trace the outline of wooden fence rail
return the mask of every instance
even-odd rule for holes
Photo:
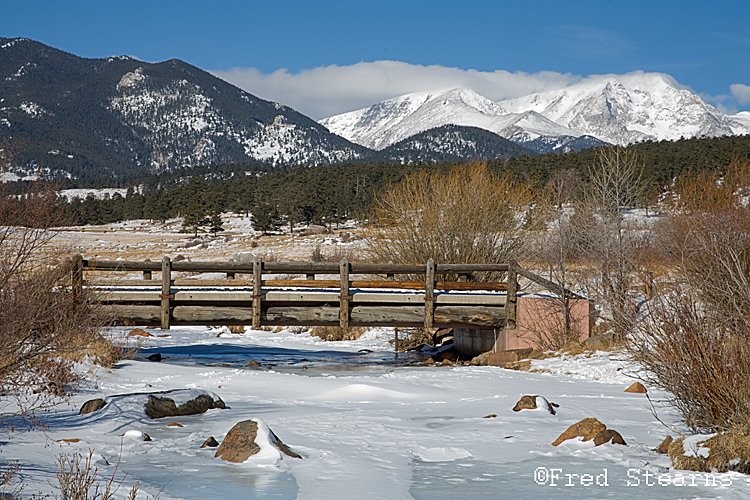
[[[252,263],[174,261],[165,256],[160,262],[144,261],[115,261],[87,259],[75,254],[68,264],[71,270],[71,285],[76,296],[84,297],[84,289],[91,290],[96,300],[108,305],[120,320],[159,325],[166,330],[173,324],[252,324],[253,328],[278,325],[338,325],[343,328],[351,326],[423,326],[427,328],[453,326],[468,328],[515,328],[519,275],[548,287],[555,285],[513,263],[505,264],[437,264],[431,259],[425,264],[408,265],[351,263],[344,259],[338,263],[291,262],[265,262],[256,256]],[[179,276],[179,273],[222,273],[226,279],[201,279]],[[112,273],[142,273],[141,279],[112,278]],[[273,274],[304,275],[304,279],[266,279]],[[485,282],[473,281],[480,274],[504,278]],[[154,272],[160,273],[161,283],[154,279]],[[396,276],[405,276],[408,280],[396,281]],[[237,278],[245,273],[250,279]],[[444,280],[451,275],[455,281]],[[328,279],[337,274],[338,280]],[[100,272],[109,275],[102,279]]]

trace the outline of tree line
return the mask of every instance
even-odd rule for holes
[[[186,227],[192,232],[200,228],[219,230],[220,213],[230,211],[253,216],[255,228],[262,231],[272,231],[282,227],[301,223],[330,225],[366,215],[375,194],[416,171],[445,172],[457,164],[452,162],[407,164],[380,162],[376,163],[351,163],[327,166],[272,166],[260,163],[209,165],[134,177],[126,181],[107,178],[65,182],[62,187],[114,187],[129,188],[125,196],[119,194],[99,200],[92,195],[85,199],[60,200],[59,207],[70,225],[102,224],[135,219],[165,220],[176,217],[187,217]],[[624,148],[636,155],[643,166],[644,190],[638,203],[649,204],[669,189],[675,179],[686,173],[708,171],[721,173],[733,158],[750,158],[750,136],[731,136],[727,137],[639,143]],[[488,166],[494,172],[524,183],[538,193],[561,175],[569,175],[573,172],[584,181],[589,174],[587,167],[597,161],[596,149],[562,154],[555,153],[489,161]],[[23,183],[7,183],[2,187],[7,192],[23,189]]]

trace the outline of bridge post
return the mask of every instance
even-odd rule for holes
[[[171,261],[168,256],[164,256],[162,260],[162,289],[160,297],[161,299],[161,329],[170,329],[170,300],[173,296],[171,293]]]
[[[340,263],[340,312],[339,314],[340,328],[345,329],[349,328],[350,313],[349,310],[349,304],[352,297],[349,293],[349,274],[350,266],[347,258],[343,258]]]
[[[252,328],[256,330],[261,327],[262,285],[262,260],[256,255],[253,259],[253,295]]]
[[[152,278],[152,271],[150,270],[144,270],[143,273],[143,279],[146,280],[151,280]],[[145,262],[151,262],[150,259],[145,259],[144,263]]]
[[[73,300],[76,304],[83,298],[83,259],[81,254],[75,254],[72,259],[71,272],[71,288],[73,296]]]
[[[518,278],[518,265],[514,260],[510,260],[508,267],[507,298],[506,301],[506,330],[512,330],[517,328],[517,300]]]
[[[425,280],[425,311],[424,328],[433,328],[434,318],[434,306],[435,298],[434,294],[435,278],[435,264],[434,259],[430,258],[427,262]]]

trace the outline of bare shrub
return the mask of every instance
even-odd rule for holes
[[[677,200],[670,215],[656,227],[657,243],[671,269],[671,277],[665,280],[668,294],[657,295],[648,306],[648,320],[641,325],[641,331],[629,343],[629,351],[633,359],[647,370],[643,376],[647,381],[672,393],[670,402],[681,414],[686,423],[693,429],[723,430],[750,424],[750,254],[750,208],[742,200],[750,175],[750,161],[735,161],[723,179],[704,174],[683,179],[677,185]]]
[[[717,308],[708,303],[701,302],[699,296],[685,287],[665,296],[661,295],[649,305],[649,321],[642,323],[639,334],[628,340],[627,346],[632,359],[647,370],[640,375],[646,382],[669,392],[669,401],[680,413],[688,426],[696,430],[728,429],[733,425],[743,425],[750,422],[750,345],[745,341],[750,331],[737,332],[737,325]]]
[[[614,146],[598,148],[596,161],[587,170],[588,180],[583,190],[583,200],[576,207],[576,216],[579,220],[578,227],[582,231],[581,252],[589,258],[596,272],[592,273],[588,282],[590,289],[604,304],[610,316],[614,331],[620,338],[632,330],[637,314],[636,300],[632,293],[635,287],[635,279],[640,268],[639,259],[649,243],[647,234],[637,232],[624,217],[623,208],[635,207],[642,198],[644,191],[644,184],[642,180],[643,167],[632,148]]]
[[[420,327],[398,328],[398,343],[395,348],[399,351],[406,351],[411,349],[415,349],[424,345],[435,345],[436,343],[435,334],[437,330]]]
[[[114,352],[103,347],[107,342],[98,329],[106,322],[99,309],[83,296],[78,296],[68,287],[60,285],[70,274],[70,269],[61,265],[61,251],[50,245],[55,234],[49,228],[60,220],[55,209],[55,187],[40,181],[31,185],[27,192],[19,196],[4,192],[0,192],[0,391],[4,396],[0,401],[0,422],[12,415],[19,415],[31,421],[35,410],[52,406],[66,397],[75,386],[78,379],[71,363],[87,355],[90,347],[97,346],[99,360],[111,365]]]
[[[0,463],[0,498],[5,498],[7,497],[14,498],[19,495],[23,488],[23,485],[18,483],[17,478],[20,471],[20,466],[17,460],[12,462]]]
[[[364,327],[356,327],[342,328],[339,326],[317,326],[310,329],[310,335],[315,336],[327,341],[347,341],[359,339],[369,329]]]
[[[62,454],[58,456],[57,464],[58,468],[56,478],[58,483],[56,487],[60,494],[54,494],[55,500],[109,500],[113,499],[122,485],[122,481],[117,482],[115,478],[119,465],[119,459],[112,474],[102,483],[97,476],[99,469],[92,464],[93,453],[90,449],[86,457],[76,453],[72,458],[68,455]],[[140,485],[136,482],[126,496],[130,499],[135,499]]]
[[[389,186],[375,197],[371,224],[364,231],[368,260],[385,263],[404,264],[426,263],[431,257],[438,263],[504,263],[522,256],[527,242],[527,235],[523,230],[529,223],[533,195],[526,186],[515,183],[507,177],[496,177],[483,162],[454,167],[448,173],[422,172],[407,177],[401,183]]]
[[[541,349],[557,350],[572,342],[578,342],[582,333],[575,328],[578,318],[573,315],[575,300],[569,291],[581,281],[580,263],[582,254],[586,245],[586,227],[579,208],[574,201],[582,182],[576,171],[565,170],[552,176],[539,199],[538,210],[540,216],[547,224],[546,230],[542,231],[533,248],[532,258],[543,268],[549,270],[549,280],[556,285],[555,289],[550,291],[555,296],[550,301],[538,302],[533,315],[538,321],[528,327],[536,346]]]

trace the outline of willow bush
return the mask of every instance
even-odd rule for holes
[[[391,184],[375,196],[371,222],[364,232],[366,257],[375,262],[401,264],[424,264],[431,258],[437,263],[505,263],[523,256],[529,239],[525,230],[532,222],[534,194],[526,186],[492,173],[484,162],[457,166],[446,172],[420,172],[409,176],[397,184]],[[477,276],[481,280],[490,276]]]

